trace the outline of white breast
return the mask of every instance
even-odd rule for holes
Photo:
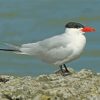
[[[81,54],[84,48],[86,43],[86,39],[84,35],[80,35],[78,36],[72,36],[71,39],[71,43],[70,43],[68,48],[71,48],[73,52],[72,53],[69,57],[65,57],[67,58],[63,60],[62,63],[66,63],[78,58]],[[60,61],[60,63],[61,63],[61,62]]]

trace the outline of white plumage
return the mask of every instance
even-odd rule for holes
[[[33,43],[23,44],[20,48],[21,54],[25,54],[33,56],[38,58],[48,63],[55,65],[61,65],[67,62],[69,62],[74,59],[78,57],[79,57],[79,56],[81,53],[85,45],[86,41],[86,40],[83,34],[84,32],[79,31],[81,30],[81,28],[79,29],[71,29],[67,28],[65,32],[65,33],[46,39],[42,41],[37,41],[39,42]]]
[[[95,30],[94,28],[90,27],[83,26],[82,24],[74,22],[70,22],[64,26],[66,27],[66,28],[64,33],[55,36],[47,39],[45,39],[41,41],[39,41],[35,43],[22,44],[20,47],[11,45],[10,46],[14,48],[12,49],[0,49],[0,50],[7,51],[12,51],[18,54],[24,54],[33,56],[42,60],[46,62],[47,63],[52,64],[56,66],[59,66],[60,67],[60,71],[63,73],[67,72],[68,74],[69,72],[65,64],[66,63],[67,63],[73,60],[78,58],[82,52],[86,43],[86,39],[84,35],[85,32],[94,32]],[[63,70],[62,66],[64,66],[65,70]]]

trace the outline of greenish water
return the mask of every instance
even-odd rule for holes
[[[91,26],[96,28],[96,32],[94,33],[88,33],[86,34],[87,40],[87,44],[83,54],[80,59],[72,62],[73,63],[68,64],[68,66],[70,66],[76,70],[79,70],[83,68],[87,68],[92,69],[98,72],[100,72],[100,25],[100,13],[99,15],[100,9],[100,1],[98,0],[47,0],[0,0],[0,48],[4,47],[3,43],[5,42],[8,43],[15,44],[19,45],[23,43],[34,42],[53,36],[62,32],[64,32],[64,26],[67,22],[72,21],[74,21],[82,23],[82,24]],[[3,74],[7,74],[28,75],[36,75],[44,73],[51,73],[58,69],[53,66],[44,63],[33,57],[22,55],[18,55],[10,53],[0,52],[0,73]]]

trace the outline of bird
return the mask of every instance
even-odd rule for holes
[[[9,51],[13,52],[17,54],[20,54],[29,55],[39,59],[45,62],[54,66],[59,66],[60,68],[60,70],[59,71],[63,74],[61,75],[66,75],[66,73],[70,73],[70,72],[67,67],[66,64],[67,63],[68,63],[80,57],[81,54],[84,49],[86,42],[86,40],[85,33],[90,32],[94,32],[95,30],[95,28],[87,26],[85,26],[79,23],[75,22],[68,22],[65,26],[65,32],[62,33],[58,35],[53,36],[49,38],[47,38],[43,40],[32,43],[29,43],[23,44],[19,46],[14,45],[10,44],[8,44],[11,48],[12,49],[7,49],[1,48],[0,50],[5,51]]]

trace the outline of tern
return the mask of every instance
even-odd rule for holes
[[[33,43],[22,44],[21,46],[9,45],[10,46],[13,48],[9,49],[0,49],[0,50],[5,51],[11,51],[17,54],[23,54],[33,56],[45,62],[53,65],[54,66],[59,66],[60,68],[60,72],[64,75],[66,73],[70,73],[65,64],[66,63],[68,63],[80,57],[81,54],[85,46],[86,42],[86,38],[84,34],[87,32],[94,32],[95,30],[94,28],[87,26],[85,26],[79,23],[75,22],[70,22],[65,25],[65,32],[59,35],[58,35],[45,39],[44,40]]]

